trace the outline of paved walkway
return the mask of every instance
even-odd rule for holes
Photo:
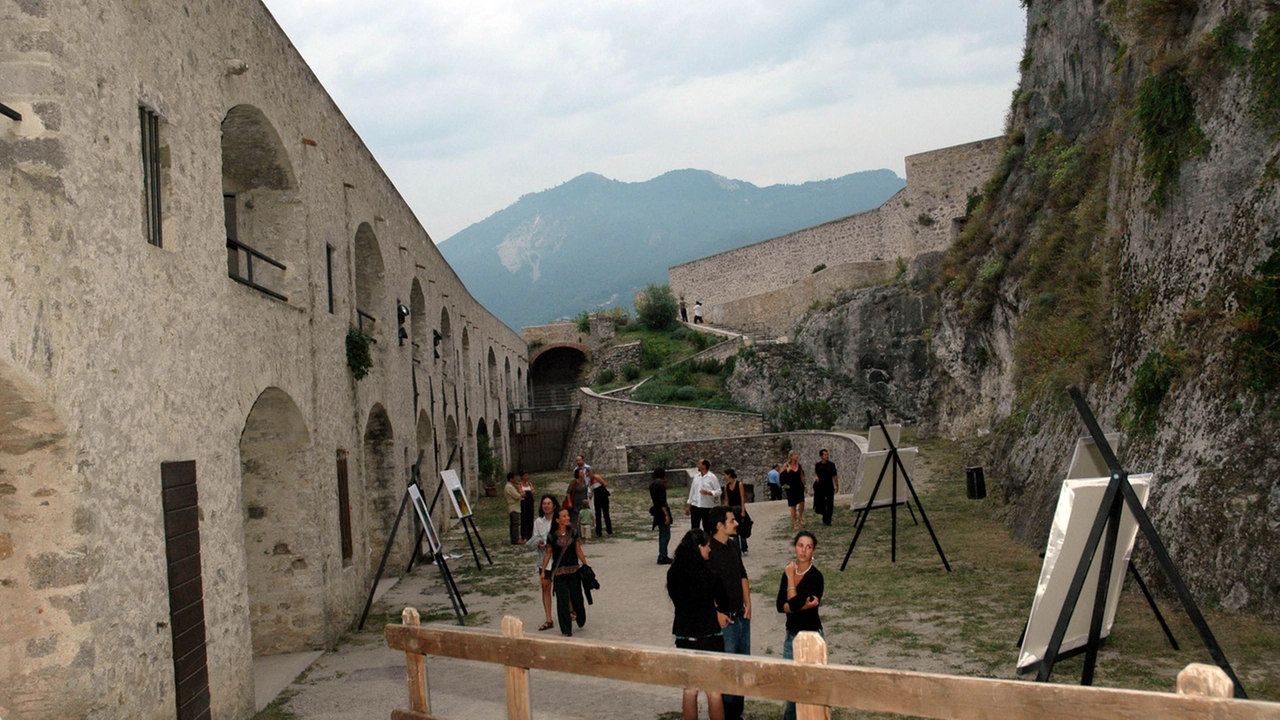
[[[656,565],[656,533],[640,533],[640,539],[619,538],[588,542],[584,550],[602,585],[589,609],[586,627],[575,631],[574,638],[671,648],[672,607],[665,593],[665,566]],[[316,661],[305,676],[288,687],[286,709],[307,720],[388,718],[394,708],[408,709],[404,654],[387,649],[380,633],[352,634],[336,648]],[[530,682],[534,717],[583,718],[640,718],[651,720],[679,709],[679,690],[532,670]],[[780,656],[784,633],[782,617],[775,609],[774,597],[781,568],[791,557],[788,540],[790,525],[785,502],[752,503],[751,512],[757,526],[744,561],[752,581],[754,615],[752,623],[753,654]],[[505,689],[501,666],[442,658],[426,659],[432,715],[463,720],[505,717]],[[487,572],[508,576],[506,593],[487,595],[474,592],[464,597],[469,611],[481,619],[480,626],[499,630],[503,614],[519,616],[528,635],[535,635],[544,618],[532,553],[514,556],[504,553]],[[439,618],[450,608],[436,566],[420,566],[388,591],[375,606],[375,617],[397,612],[408,604]],[[673,530],[672,551],[688,525],[682,514]],[[825,567],[837,561],[833,554],[818,560]],[[451,562],[451,568],[472,560],[469,555]],[[517,574],[513,565],[527,565],[528,573]],[[558,629],[543,633],[558,638]]]

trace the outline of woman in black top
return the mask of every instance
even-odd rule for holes
[[[707,562],[710,552],[710,538],[703,530],[695,529],[687,532],[675,550],[674,557],[667,574],[667,590],[675,608],[672,630],[677,648],[723,652],[724,648],[722,630],[728,622],[728,616],[717,610],[717,606],[724,606],[729,602],[722,585],[712,574]],[[682,700],[682,712],[684,720],[697,720],[697,688],[685,688]],[[722,694],[707,691],[710,717],[714,720],[724,720]]]
[[[822,633],[822,626],[818,609],[824,589],[824,580],[822,574],[811,562],[816,546],[816,537],[810,531],[802,530],[794,537],[793,546],[796,560],[785,566],[777,598],[777,611],[786,614],[786,635],[783,648],[783,659],[793,659],[793,640],[799,632],[808,631]],[[783,720],[795,720],[796,714],[794,702],[787,702]]]
[[[722,487],[723,491],[722,498],[725,505],[729,506],[739,524],[741,524],[743,516],[747,515],[746,508],[745,485],[738,481],[735,470],[727,467],[724,471],[725,481]],[[743,555],[748,552],[748,546],[747,539],[740,530],[733,537]]]
[[[571,605],[579,628],[585,624],[585,607],[581,582],[578,573],[579,568],[587,564],[577,532],[571,526],[570,511],[562,507],[556,511],[555,524],[548,538],[543,568],[550,562],[552,567],[553,589],[557,602],[557,612],[560,629],[565,637],[572,637]]]
[[[793,523],[793,530],[797,530],[805,526],[803,514],[806,491],[806,481],[803,470],[799,462],[798,453],[791,452],[787,462],[780,471],[780,482],[786,490],[787,503],[790,509]]]

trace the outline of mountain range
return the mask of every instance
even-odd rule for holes
[[[543,323],[587,309],[631,305],[635,292],[652,282],[665,283],[668,267],[878,207],[906,184],[891,170],[864,171],[822,181],[760,187],[702,170],[675,170],[644,182],[624,183],[589,172],[548,190],[525,195],[506,208],[442,241],[438,247],[475,298],[512,328]]]

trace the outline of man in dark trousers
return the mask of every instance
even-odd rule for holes
[[[719,505],[709,509],[708,522],[714,530],[711,541],[709,562],[716,578],[722,585],[728,600],[725,608],[717,608],[729,617],[729,623],[723,630],[725,652],[750,656],[751,652],[751,634],[750,630],[751,604],[749,581],[739,551],[735,545],[729,542],[737,530],[737,520],[727,506]],[[723,696],[725,720],[741,720],[744,707],[744,697],[727,695]]]
[[[814,468],[815,480],[813,485],[814,503],[814,511],[821,516],[824,525],[830,526],[834,507],[834,496],[839,490],[837,467],[829,460],[829,451],[823,448],[820,452],[820,461],[816,463]]]
[[[667,498],[667,487],[666,472],[664,468],[656,468],[653,472],[653,480],[649,487],[652,503],[650,511],[653,518],[653,527],[658,530],[658,554],[657,565],[670,565],[672,561],[668,553],[672,520]]]

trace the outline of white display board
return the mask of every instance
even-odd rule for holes
[[[472,515],[472,511],[457,473],[454,469],[447,469],[440,472],[446,490],[458,518],[462,519]]]
[[[1056,509],[1039,580],[1018,662],[1018,672],[1028,672],[1043,659],[1110,479],[1103,477],[1090,479],[1074,479],[1064,481]],[[1137,520],[1127,506],[1122,510],[1100,638],[1109,636],[1137,531]],[[1059,655],[1083,647],[1087,643],[1105,540],[1104,532],[1059,650]],[[1149,495],[1152,475],[1130,475],[1129,481],[1144,509]]]
[[[852,505],[854,510],[889,506],[893,504],[894,490],[894,468],[885,466],[892,461],[890,451],[882,450],[864,453],[859,474],[855,480]],[[910,447],[897,449],[898,455],[907,473],[912,472],[919,448]],[[897,473],[897,496],[898,504],[905,504],[910,498],[910,491],[907,485],[906,476],[900,468]],[[882,468],[885,468],[884,477],[875,498],[871,497]]]
[[[886,440],[885,434],[881,429],[880,425],[875,425],[870,428],[868,432],[868,452],[872,452],[888,450],[890,446]],[[902,427],[899,423],[891,425],[885,425],[885,428],[888,432],[888,439],[892,440],[893,446],[897,447],[900,442]]]
[[[1103,459],[1102,455],[1092,437],[1086,436],[1078,439],[1075,446],[1071,462],[1066,475],[1066,479],[1081,479],[1105,477],[1109,477],[1111,472]],[[1119,433],[1114,432],[1105,434],[1105,438],[1114,453],[1118,447],[1121,437]]]
[[[417,515],[423,527],[430,549],[430,553],[433,557],[441,552],[441,542],[432,522],[427,506],[416,484],[411,484],[408,489]]]

